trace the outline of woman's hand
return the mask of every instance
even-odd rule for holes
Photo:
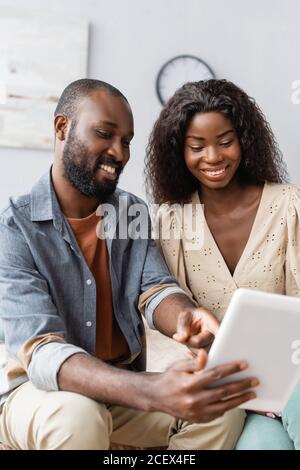
[[[279,413],[270,412],[254,410],[250,410],[251,414],[252,413],[258,414],[272,419],[281,419],[281,414]]]

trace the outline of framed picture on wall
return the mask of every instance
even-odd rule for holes
[[[77,79],[86,77],[87,71],[88,41],[88,23],[84,21],[73,22],[43,18],[25,18],[9,17],[0,14],[0,146],[24,148],[52,149],[54,140],[53,123],[53,112],[62,90],[70,82]]]

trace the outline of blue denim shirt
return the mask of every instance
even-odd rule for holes
[[[0,214],[0,310],[4,326],[6,347],[9,357],[6,367],[0,370],[0,395],[3,401],[12,389],[30,379],[37,388],[45,390],[58,390],[57,373],[65,360],[79,351],[94,356],[96,339],[96,284],[81,252],[71,229],[60,208],[51,180],[51,169],[37,183],[29,194],[10,199],[8,205]],[[153,328],[152,315],[154,309],[162,299],[174,292],[182,292],[169,272],[152,239],[112,238],[106,238],[113,295],[113,304],[115,317],[127,341],[130,351],[128,362],[133,370],[145,369],[144,328],[138,306],[139,296],[154,286],[162,286],[161,290],[147,301],[146,316]],[[146,204],[132,194],[117,189],[107,202],[115,206],[118,215],[121,210],[118,201],[120,196],[130,204]]]

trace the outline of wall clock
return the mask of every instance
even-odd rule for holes
[[[201,59],[192,55],[180,55],[171,59],[162,66],[157,76],[156,83],[156,89],[157,95],[161,103],[164,105],[177,89],[181,87],[185,83],[192,81],[206,80],[211,78],[215,78],[215,75],[209,65]]]

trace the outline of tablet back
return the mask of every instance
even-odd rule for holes
[[[242,288],[235,291],[218,333],[210,351],[206,369],[237,360],[246,360],[249,364],[249,368],[214,384],[226,383],[250,376],[257,377],[261,384],[255,388],[257,398],[242,404],[242,408],[265,411],[278,412],[282,411],[300,377],[300,298],[286,296]]]

